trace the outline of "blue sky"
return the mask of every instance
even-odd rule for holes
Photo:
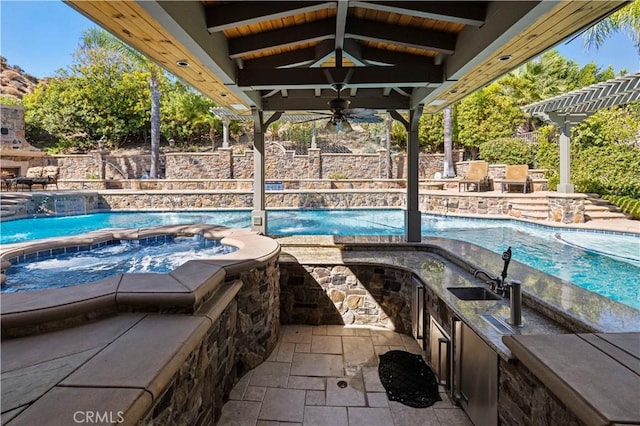
[[[57,0],[39,1],[24,0],[18,1],[0,0],[1,29],[0,36],[0,54],[6,58],[9,64],[19,66],[28,73],[40,78],[54,75],[57,69],[66,67],[73,62],[72,56],[79,44],[81,33],[86,29],[96,25],[70,7]],[[576,62],[582,66],[593,61],[603,69],[612,64],[616,73],[624,69],[630,72],[640,72],[640,56],[630,40],[622,35],[616,35],[604,46],[599,49],[588,52],[583,48],[581,36],[570,42],[561,44],[556,47],[563,56]]]

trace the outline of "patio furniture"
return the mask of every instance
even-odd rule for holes
[[[459,192],[463,186],[465,191],[468,191],[470,185],[475,185],[475,189],[477,192],[491,190],[492,188],[492,181],[488,175],[489,163],[484,161],[473,161],[469,163],[469,167],[465,177],[458,181]]]
[[[31,192],[33,185],[40,185],[44,191],[48,185],[55,185],[58,190],[57,182],[59,171],[59,167],[55,166],[47,166],[45,167],[32,167],[28,169],[25,177],[18,177],[12,180],[16,190],[18,185],[27,186]]]
[[[0,190],[2,190],[11,191],[12,189],[15,185],[15,176],[13,175],[7,174],[3,174],[0,178]]]
[[[501,182],[501,192],[509,192],[512,186],[523,186],[523,193],[533,192],[532,180],[528,173],[528,165],[507,165],[506,167],[505,178]]]

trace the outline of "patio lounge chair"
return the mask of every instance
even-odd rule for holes
[[[469,185],[475,185],[475,189],[477,192],[490,190],[492,186],[492,182],[488,175],[489,164],[484,161],[473,161],[469,163],[469,167],[466,176],[458,181],[459,192],[464,185],[465,192],[469,190]]]
[[[17,177],[14,181],[17,190],[17,185],[27,186],[31,192],[33,185],[41,185],[43,190],[45,190],[47,185],[55,185],[58,189],[57,182],[59,172],[59,168],[56,166],[47,166],[45,167],[33,167],[28,169],[27,172],[26,177]]]
[[[505,178],[501,182],[501,192],[509,191],[511,188],[511,186],[523,186],[523,193],[532,192],[532,182],[531,178],[528,174],[528,165],[507,165],[506,168]]]

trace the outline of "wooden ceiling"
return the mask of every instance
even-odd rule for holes
[[[210,97],[219,105],[240,113],[254,107],[266,111],[316,111],[329,109],[327,102],[337,96],[336,87],[343,87],[340,96],[351,100],[351,106],[381,110],[405,110],[423,105],[425,113],[436,112],[487,84],[601,19],[627,3],[621,0],[541,1],[368,1],[349,0],[329,1],[132,1],[68,0],[68,4]]]

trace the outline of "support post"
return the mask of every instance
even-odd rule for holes
[[[574,186],[571,182],[570,177],[570,133],[571,123],[566,120],[560,125],[561,133],[559,137],[560,159],[560,180],[557,188],[557,192],[562,193],[574,193]]]
[[[389,111],[391,116],[402,123],[407,131],[407,196],[405,215],[405,238],[407,242],[421,242],[421,213],[418,208],[419,170],[419,154],[418,125],[420,117],[422,113],[423,105],[419,105],[415,108],[410,109],[409,114],[409,121],[405,120],[397,111]]]
[[[280,118],[282,111],[276,112],[263,124],[263,112],[255,108],[252,108],[252,113],[254,124],[254,144],[253,157],[254,161],[253,208],[251,215],[251,229],[256,232],[266,235],[267,227],[267,218],[265,206],[265,155],[264,132],[272,122]]]
[[[229,146],[229,137],[230,119],[226,117],[224,117],[223,119],[222,117],[223,131],[223,142],[222,147],[224,148],[228,148]]]
[[[549,112],[547,116],[553,123],[560,128],[560,180],[557,191],[560,193],[571,194],[574,192],[574,187],[571,181],[571,126],[580,122],[592,114],[588,113],[573,114],[569,113],[563,114],[556,112]]]

